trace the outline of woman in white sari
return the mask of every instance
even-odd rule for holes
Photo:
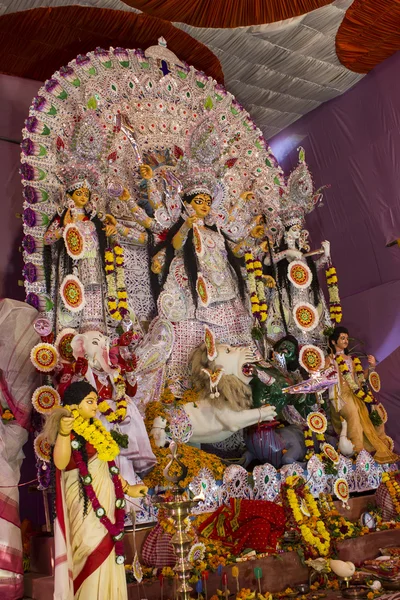
[[[46,425],[46,434],[51,444],[55,440],[53,457],[57,470],[56,493],[55,552],[55,600],[127,600],[127,594],[123,554],[120,547],[124,529],[124,494],[133,497],[140,497],[148,491],[144,485],[129,485],[119,474],[114,461],[119,449],[110,435],[95,417],[97,409],[97,393],[88,382],[75,382],[64,393],[64,408],[57,410]]]

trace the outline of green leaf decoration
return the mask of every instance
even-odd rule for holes
[[[40,146],[39,157],[43,157],[47,155],[47,149],[43,146],[42,145]]]
[[[53,105],[52,105],[47,114],[54,116],[57,115],[57,110],[55,106]]]
[[[211,110],[213,108],[213,104],[212,100],[210,96],[208,96],[204,105],[205,109],[207,110]]]
[[[43,189],[40,189],[41,199],[42,202],[44,202],[48,200],[49,195],[47,191]]]
[[[66,91],[64,89],[58,96],[59,99],[62,100],[66,100],[68,97],[68,95]]]
[[[42,136],[46,136],[50,134],[51,130],[50,129],[47,125],[44,124],[43,129],[41,133]]]
[[[183,80],[185,80],[187,77],[187,73],[183,72],[178,70],[177,73],[179,77]]]
[[[258,140],[255,142],[255,146],[260,150],[264,149],[263,148],[263,147],[262,143]]]
[[[147,62],[141,62],[140,64],[141,68],[146,69],[150,68],[149,67],[149,63]]]
[[[217,101],[221,101],[222,100],[222,96],[218,94],[216,94],[216,99]]]
[[[303,162],[305,159],[305,152],[303,148],[301,146],[299,153],[299,160]]]
[[[273,182],[277,185],[280,185],[280,181],[278,177],[276,176],[275,176],[273,181],[275,181]]]
[[[110,60],[108,61],[107,61],[101,64],[104,66],[104,68],[109,69],[112,67],[112,61]]]
[[[196,85],[201,89],[203,89],[205,86],[205,84],[199,81],[196,81]]]
[[[53,309],[53,303],[50,299],[50,298],[46,296],[45,299],[45,311],[47,312]]]
[[[44,180],[47,176],[46,172],[44,170],[40,169],[38,169],[39,173],[39,178],[38,176],[39,181],[40,181]]]
[[[271,168],[272,166],[272,164],[268,158],[266,158],[265,161],[266,166]]]
[[[72,81],[72,85],[77,88],[78,87],[80,87],[81,83],[80,79],[78,78],[77,78]]]
[[[239,113],[238,109],[237,111],[232,105],[230,109],[231,111],[231,113],[235,116],[237,116]]]
[[[87,108],[94,110],[97,108],[97,102],[95,97],[93,96],[88,100],[87,104]]]
[[[44,226],[48,226],[50,220],[47,214],[43,213],[40,213],[41,219],[41,225]]]
[[[93,66],[91,66],[88,70],[89,75],[93,76],[97,74],[97,69]]]
[[[120,66],[125,67],[123,68],[128,68],[130,64],[130,62],[128,61],[119,61]]]

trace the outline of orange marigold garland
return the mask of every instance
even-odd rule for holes
[[[332,322],[338,324],[342,321],[342,309],[339,294],[337,273],[335,268],[331,265],[326,271],[326,279],[328,287],[329,299],[329,303],[330,317]]]
[[[253,257],[252,252],[247,252],[245,255],[245,261],[250,294],[252,313],[259,322],[262,323],[266,321],[267,317],[267,308],[261,262]]]
[[[400,515],[400,486],[398,482],[396,476],[400,473],[395,471],[390,473],[386,472],[382,474],[382,482],[386,487],[388,491],[394,507],[398,515]]]

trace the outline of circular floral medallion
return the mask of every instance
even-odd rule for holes
[[[32,399],[32,403],[34,407],[39,413],[47,415],[51,411],[55,408],[60,406],[60,397],[57,391],[53,387],[45,385],[37,388],[33,394]]]
[[[335,481],[334,486],[334,492],[337,498],[343,502],[347,502],[349,498],[349,489],[347,481],[343,478],[340,478]]]
[[[56,349],[53,345],[47,343],[41,342],[32,348],[30,356],[32,364],[36,367],[35,368],[41,372],[46,373],[53,371],[57,364],[58,358],[58,353]]]
[[[319,412],[311,412],[307,417],[307,423],[309,427],[314,433],[318,434],[322,434],[326,431],[327,427],[327,421],[326,416]]]
[[[387,412],[382,403],[380,403],[375,406],[375,407],[376,412],[378,413],[382,420],[383,424],[384,424],[387,422],[388,418]]]
[[[63,234],[65,245],[66,250],[68,254],[72,259],[77,260],[83,258],[85,251],[85,244],[84,239],[78,228],[76,224],[70,222],[65,228]]]
[[[83,285],[77,277],[73,275],[67,275],[63,280],[60,287],[60,294],[64,304],[67,309],[72,312],[80,312],[83,308],[85,304],[85,300],[84,291]]]
[[[49,463],[51,459],[51,447],[49,443],[43,434],[39,434],[34,441],[34,449],[36,454],[39,459]]]
[[[295,305],[293,309],[293,314],[295,322],[298,328],[305,332],[310,331],[316,328],[319,322],[319,316],[317,311],[315,307],[310,304],[305,302],[302,302]]]
[[[379,374],[375,371],[371,371],[369,375],[369,383],[371,388],[373,392],[377,393],[380,391],[381,387],[381,382]]]
[[[310,269],[307,264],[300,261],[294,261],[289,264],[288,269],[288,277],[290,281],[296,288],[301,289],[305,289],[309,287],[312,281],[312,274]]]
[[[33,326],[35,330],[41,337],[45,337],[51,334],[52,330],[52,326],[50,322],[47,318],[42,317],[38,317],[33,324]]]
[[[58,351],[60,357],[62,361],[67,362],[73,362],[74,360],[73,351],[71,345],[72,338],[76,335],[76,331],[71,328],[64,328],[58,335],[55,342],[55,345]]]
[[[340,460],[340,457],[338,453],[332,445],[327,443],[324,443],[321,448],[321,449],[325,456],[335,464],[338,464]]]
[[[313,345],[307,344],[301,348],[299,355],[299,361],[302,367],[309,372],[313,372],[320,371],[323,367],[325,363],[325,359],[324,355],[322,351],[319,347]]]

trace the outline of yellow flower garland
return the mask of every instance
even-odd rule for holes
[[[98,419],[93,419],[92,422],[81,417],[78,410],[75,408],[71,410],[71,412],[74,419],[73,431],[82,437],[96,449],[99,459],[108,462],[114,460],[119,453],[119,447],[109,432],[104,427]]]
[[[340,372],[353,393],[362,400],[367,403],[373,402],[374,398],[370,392],[366,392],[359,387],[355,382],[345,361],[342,355],[337,355],[336,359]],[[363,371],[361,363],[358,358],[354,357],[352,360],[355,368],[356,376],[360,379],[362,379],[361,374],[363,375]]]
[[[303,540],[316,550],[320,556],[327,556],[329,552],[331,540],[330,535],[321,519],[321,515],[316,502],[310,492],[309,488],[304,483],[304,501],[305,505],[302,512],[295,489],[292,489],[297,486],[300,480],[298,477],[292,476],[286,479],[284,488],[291,511],[295,520],[299,526]],[[307,512],[311,515],[303,514]]]
[[[119,321],[122,320],[123,316],[128,313],[128,298],[125,284],[124,267],[124,255],[122,247],[116,243],[113,249],[107,248],[105,252],[105,266],[107,286],[108,306],[109,312],[112,318]]]
[[[337,324],[341,323],[342,317],[342,309],[339,294],[337,273],[335,267],[332,266],[326,270],[326,279],[328,287],[329,299],[329,306],[331,321]]]
[[[267,308],[261,262],[257,259],[255,260],[252,253],[250,252],[245,254],[245,262],[246,266],[248,283],[249,285],[252,313],[261,323],[266,321],[267,317]]]

